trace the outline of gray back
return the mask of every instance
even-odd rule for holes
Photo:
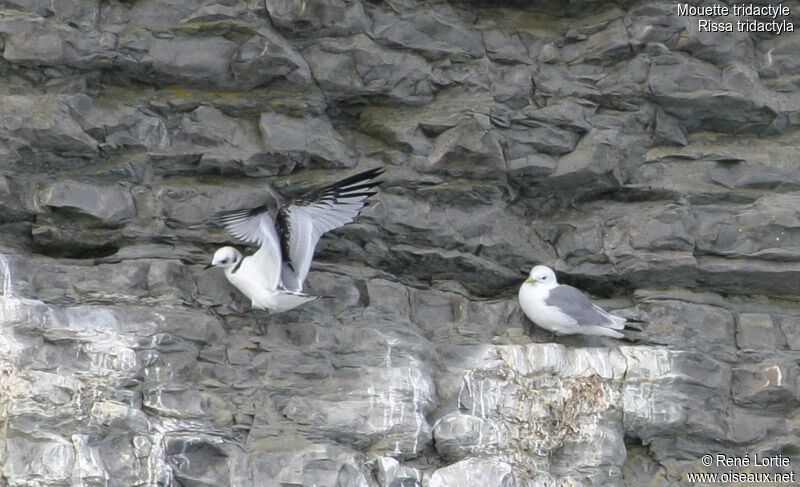
[[[607,325],[609,320],[595,308],[590,299],[579,290],[571,286],[565,285],[560,285],[555,288],[550,290],[549,296],[544,300],[547,305],[558,307],[565,313],[576,320],[579,325]]]

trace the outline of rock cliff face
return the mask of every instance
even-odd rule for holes
[[[673,2],[445,2],[341,0],[5,0],[0,8],[0,482],[10,486],[316,486],[363,487],[684,485],[690,472],[733,470],[699,461],[703,454],[784,456],[791,466],[732,469],[743,472],[790,472],[800,460],[800,64],[798,35],[700,33],[695,18],[679,16]],[[335,296],[277,316],[252,313],[219,271],[201,271],[215,248],[232,240],[208,220],[212,212],[265,202],[273,189],[285,194],[378,165],[387,168],[381,192],[357,222],[323,237],[307,286],[311,292]],[[515,300],[521,272],[540,262],[553,266],[563,281],[584,288],[609,309],[644,322],[647,339],[637,343],[585,338],[553,338],[525,321]],[[789,21],[797,23],[800,6],[791,1]],[[262,321],[270,323],[264,336],[253,333]]]

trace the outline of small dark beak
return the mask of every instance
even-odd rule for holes
[[[208,264],[203,267],[203,270],[207,270],[215,266],[213,265],[215,264]]]

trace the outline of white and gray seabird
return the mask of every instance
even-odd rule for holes
[[[320,297],[302,293],[303,284],[309,271],[315,248],[321,236],[327,232],[351,222],[367,204],[366,199],[377,193],[373,189],[382,183],[372,180],[384,171],[380,167],[357,174],[334,183],[311,191],[280,206],[273,218],[267,205],[217,213],[217,219],[231,235],[247,243],[259,245],[259,249],[253,255],[244,256],[234,247],[223,247],[217,250],[210,265],[223,268],[227,279],[251,300],[253,308],[281,312],[289,310]]]
[[[544,265],[536,265],[531,271],[519,290],[519,303],[526,316],[538,326],[559,335],[576,334],[604,336],[623,339],[623,334],[617,331],[625,328],[626,319],[611,314],[591,302],[589,298],[579,290],[571,286],[558,284],[554,271]]]

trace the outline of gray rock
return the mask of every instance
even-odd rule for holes
[[[235,119],[214,108],[201,106],[183,117],[169,146],[165,150],[166,154],[196,157],[201,158],[195,167],[199,166],[200,170],[226,172],[240,171],[247,174],[273,174],[278,170],[265,160],[263,144],[255,124]]]
[[[767,254],[787,255],[795,253],[790,249],[784,249],[783,239],[792,238],[791,226],[797,214],[788,208],[793,205],[795,198],[790,194],[779,194],[764,197],[752,204],[739,207],[727,217],[727,221],[716,220],[722,215],[712,215],[699,224],[708,226],[701,230],[706,237],[698,240],[698,247],[711,254],[722,255],[736,254],[740,255]],[[774,219],[768,222],[759,215],[760,209],[769,207]],[[744,232],[745,227],[750,231]]]
[[[680,118],[689,132],[711,128],[732,132],[759,133],[765,131],[777,115],[777,110],[769,96],[753,85],[743,89],[739,84],[733,84],[717,69],[710,65],[673,55],[664,55],[654,59],[649,84],[651,96],[666,112]]]
[[[600,91],[595,85],[597,81],[588,76],[584,77],[571,72],[568,68],[558,65],[540,64],[539,69],[534,78],[534,82],[536,89],[536,95],[547,97],[548,96],[553,96],[561,98],[574,97],[591,100],[599,98]]]
[[[786,340],[788,350],[798,350],[800,343],[798,340],[800,337],[800,328],[793,322],[793,318],[789,316],[779,316],[776,317],[779,325],[779,329]]]
[[[770,315],[761,313],[741,313],[737,316],[736,331],[736,340],[738,348],[744,350],[775,350],[777,345],[776,327]]]
[[[739,292],[743,290],[743,286],[731,282],[731,278],[746,273],[750,274],[749,286],[757,285],[770,294],[776,296],[785,296],[797,294],[797,288],[794,281],[794,276],[800,271],[795,264],[776,264],[772,262],[766,261],[757,266],[752,262],[733,263],[725,266],[726,259],[709,257],[698,261],[697,268],[702,280],[722,292]]]
[[[286,445],[273,451],[258,451],[245,455],[238,455],[232,468],[232,476],[241,480],[241,485],[253,486],[258,485],[274,486],[289,485],[317,485],[373,487],[377,485],[367,465],[364,455],[333,445],[324,445],[302,444],[300,445]]]
[[[25,219],[30,216],[31,211],[24,206],[22,199],[24,185],[17,179],[13,179],[4,175],[0,175],[0,223],[19,221]]]
[[[367,107],[361,113],[359,119],[359,128],[365,133],[382,141],[388,145],[423,156],[418,159],[425,160],[434,147],[434,139],[446,131],[460,125],[469,124],[477,118],[475,113],[489,112],[492,105],[491,98],[485,95],[477,96],[466,93],[457,93],[447,92],[439,95],[436,100],[423,107]]]
[[[378,457],[375,461],[376,479],[380,487],[421,487],[422,483],[422,474],[417,470],[409,467],[403,466],[396,460],[390,457]]]
[[[508,67],[502,66],[497,68],[496,79],[492,83],[492,96],[495,101],[503,104],[510,109],[515,110],[528,106],[531,102],[531,97],[533,90],[532,76],[534,71],[530,66],[512,66]],[[510,122],[506,121],[502,125],[507,128]],[[497,106],[492,108],[499,113],[500,111]]]
[[[87,135],[71,115],[68,106],[59,97],[46,95],[29,97],[18,95],[3,96],[4,111],[0,118],[0,131],[5,139],[17,146],[17,150],[42,151],[59,153],[65,156],[76,155],[91,156],[97,153],[97,141]]]
[[[517,485],[511,466],[500,460],[487,460],[472,458],[437,470],[432,475],[428,483],[429,487],[443,487],[465,483],[495,487],[513,487]]]
[[[139,434],[145,434],[148,432],[149,424],[148,418],[143,411],[129,407],[123,403],[112,401],[107,401],[103,402],[96,402],[92,407],[91,414],[92,420],[103,426],[135,432]]]
[[[631,43],[638,47],[643,47],[648,45],[661,44],[670,49],[675,49],[683,33],[687,28],[687,24],[691,23],[691,19],[685,19],[678,15],[676,10],[665,4],[654,3],[635,7],[631,11]]]
[[[576,187],[590,188],[587,182],[590,178],[595,181],[594,188],[613,188],[619,184],[618,178],[614,171],[615,165],[611,164],[607,153],[616,151],[614,140],[618,140],[620,135],[616,130],[596,130],[588,134],[564,156],[559,159],[555,172],[551,176],[550,180],[558,184]],[[578,138],[574,135],[573,141],[577,142]]]
[[[684,128],[680,125],[676,119],[666,114],[662,109],[658,108],[656,112],[654,132],[657,142],[667,143],[684,146],[687,145],[686,132]]]
[[[134,52],[145,51],[142,55],[133,54],[135,61],[129,68],[132,77],[146,81],[161,79],[197,86],[211,86],[217,88],[233,87],[233,80],[231,70],[231,60],[239,48],[235,43],[223,38],[200,38],[185,36],[162,38],[157,36],[139,33],[120,39],[121,49]]]
[[[786,427],[780,420],[775,417],[764,417],[757,414],[753,414],[745,408],[734,406],[729,412],[728,422],[731,426],[732,430],[730,434],[733,441],[742,444],[748,444],[764,440],[769,435],[773,434],[777,436],[781,434],[780,430]]]
[[[535,109],[531,108],[522,111],[528,119],[542,124],[559,126],[576,132],[580,134],[587,132],[592,126],[588,121],[596,111],[596,105],[585,103],[580,103],[570,100],[564,100],[566,101],[550,104],[544,107]]]
[[[92,66],[98,68],[110,66],[115,56],[118,40],[117,36],[112,32],[97,30],[83,31],[78,24],[85,28],[93,28],[94,19],[98,14],[98,5],[92,2],[65,2],[59,6],[45,7],[39,15],[30,12],[26,13],[10,10],[0,22],[0,31],[6,36],[3,57],[6,61],[50,65]],[[55,9],[64,23],[60,23],[52,18],[45,18],[55,13],[50,8]],[[27,5],[21,11],[27,10]]]
[[[339,167],[350,167],[354,166],[353,154],[327,118],[308,118],[300,119],[276,113],[265,113],[260,116],[259,128],[266,152],[271,155],[287,157],[295,163],[304,167],[309,165],[312,161],[327,163]]]
[[[529,154],[538,152],[550,155],[561,155],[573,152],[580,138],[576,133],[553,126],[532,121],[519,124],[513,124],[509,129],[502,132],[503,138],[503,144],[506,148],[506,155],[513,160],[525,157]]]
[[[462,387],[458,394],[458,405],[470,414],[451,414],[442,418],[435,428],[436,448],[449,458],[469,458],[433,474],[432,481],[439,475],[467,475],[454,466],[477,461],[477,452],[486,452],[504,459],[509,468],[506,472],[510,478],[513,469],[549,471],[553,475],[569,477],[575,482],[583,483],[568,465],[582,464],[581,472],[589,472],[587,478],[606,479],[615,474],[619,482],[619,466],[624,460],[621,419],[612,404],[620,399],[617,381],[625,375],[625,360],[619,352],[600,349],[569,350],[559,345],[544,344],[525,346],[501,346],[487,350],[473,359],[478,366],[464,374]],[[606,429],[600,436],[610,443],[601,448],[588,446],[591,442],[587,430]],[[584,381],[588,377],[597,377],[591,381]]]
[[[31,2],[23,1],[13,1],[9,2],[9,6],[15,7],[21,10],[27,10],[40,16],[44,17],[55,16],[82,26],[91,25],[98,14],[98,6],[96,2],[85,2],[70,0],[53,4],[46,1],[35,0]]]
[[[498,141],[489,128],[486,120],[477,119],[446,131],[437,137],[435,146],[428,159],[429,165],[434,168],[442,170],[457,176],[474,174],[474,170],[478,169],[485,173],[492,174],[492,171],[502,171],[505,166],[503,151]]]
[[[756,48],[757,54],[757,61],[755,65],[759,72],[759,75],[768,78],[778,78],[786,76],[796,71],[797,67],[797,60],[792,54],[797,47],[797,41],[788,36],[779,36],[772,39],[768,39],[758,44]]]
[[[152,150],[158,148],[160,140],[165,137],[165,128],[162,120],[131,105],[125,96],[125,92],[119,91],[112,96],[92,97],[82,93],[71,97],[66,100],[70,112],[85,132],[108,147],[116,148],[124,145]],[[157,136],[148,136],[142,128],[151,127],[160,129]]]
[[[201,438],[185,435],[167,437],[166,446],[167,461],[171,468],[174,479],[182,484],[198,486],[207,486],[218,485],[230,476],[227,454],[213,438]]]
[[[424,104],[432,101],[434,88],[431,76],[431,68],[419,57],[382,48],[364,35],[357,35],[352,37],[337,39],[325,39],[303,51],[305,57],[318,84],[329,97],[336,100],[350,100],[371,99],[390,104]]]
[[[72,467],[75,457],[74,449],[71,442],[61,438],[45,439],[36,439],[28,437],[10,437],[5,440],[10,453],[6,458],[3,467],[4,476],[11,485],[18,485],[31,480],[42,482],[48,482],[55,485],[59,483],[65,484],[72,481]],[[34,457],[28,458],[31,453]]]
[[[651,56],[647,53],[640,53],[628,60],[622,61],[612,68],[608,75],[597,81],[597,86],[603,91],[603,96],[596,101],[605,107],[625,111],[637,110],[645,104],[646,86],[649,78],[652,62]]]
[[[360,1],[339,0],[332,2],[315,0],[311,3],[294,0],[281,0],[267,3],[266,7],[271,21],[276,27],[292,35],[309,37],[344,36],[362,33],[367,30],[369,23]]]
[[[355,389],[365,391],[358,396],[351,393],[346,395],[336,392],[319,394],[314,397],[292,397],[278,410],[288,419],[338,441],[353,445],[359,449],[369,447],[370,451],[390,454],[401,457],[413,457],[426,447],[431,437],[431,429],[424,417],[432,410],[434,397],[433,385],[424,372],[412,367],[398,367],[393,364],[398,359],[392,357],[392,348],[390,340],[387,345],[386,367],[375,368],[366,375],[357,379],[350,378],[332,379],[337,382],[346,380],[352,384],[354,379],[362,384]],[[332,403],[339,403],[338,411],[327,407]],[[387,389],[375,388],[375,384],[387,385]]]
[[[311,74],[308,66],[300,54],[285,40],[276,33],[270,30],[262,29],[258,35],[251,38],[241,45],[234,54],[231,63],[231,70],[236,80],[246,88],[250,89],[267,84],[275,80],[284,79],[291,83],[307,87],[312,85]]]
[[[628,57],[632,54],[631,42],[628,33],[628,28],[620,11],[609,10],[612,17],[617,17],[593,26],[589,26],[588,31],[594,31],[588,35],[586,39],[586,45],[582,47],[584,58],[586,62],[606,62],[609,60],[624,59]]]
[[[487,449],[496,448],[500,442],[497,437],[498,433],[496,427],[491,420],[469,414],[451,413],[437,421],[433,428],[434,439],[437,452],[445,461],[456,461],[464,458],[471,454],[475,454]]]
[[[800,181],[795,180],[797,176],[785,170],[782,163],[773,164],[758,162],[741,161],[737,162],[732,161],[728,163],[719,162],[709,169],[708,174],[711,181],[727,188],[765,188],[797,185]]]
[[[542,154],[535,154],[509,160],[507,163],[510,174],[516,179],[524,181],[527,180],[539,180],[553,173],[557,165],[555,158]]]
[[[720,41],[719,37],[712,32],[699,30],[698,22],[688,18],[681,18],[685,32],[675,45],[675,49],[688,52],[695,58],[707,61],[721,67],[737,62],[745,62],[752,65],[754,59],[754,49],[751,37],[745,32],[740,32],[735,28],[725,43]]]
[[[64,181],[50,185],[37,195],[37,206],[76,212],[94,217],[107,226],[119,226],[132,219],[135,214],[135,209],[130,191],[122,186],[110,186],[100,187],[74,181]]]
[[[696,349],[710,352],[716,355],[721,355],[730,359],[734,356],[736,348],[735,337],[735,326],[732,314],[728,311],[710,306],[684,303],[676,301],[653,301],[642,304],[641,309],[645,314],[648,324],[648,336],[657,343],[676,344],[691,340]]]
[[[511,64],[518,63],[533,64],[533,61],[526,46],[519,33],[509,33],[499,29],[487,29],[483,31],[483,40],[485,44],[486,54],[492,60],[503,64],[507,63]]]
[[[766,362],[753,366],[743,366],[734,370],[733,374],[732,391],[734,402],[740,405],[754,406],[765,408],[782,408],[795,403],[797,398],[796,381],[799,370],[795,363]]]
[[[411,10],[398,15],[376,9],[372,10],[372,31],[379,42],[386,45],[417,51],[428,60],[437,61],[446,58],[456,62],[483,56],[485,51],[480,33],[468,27],[449,6],[440,5],[426,12],[422,12]]]

